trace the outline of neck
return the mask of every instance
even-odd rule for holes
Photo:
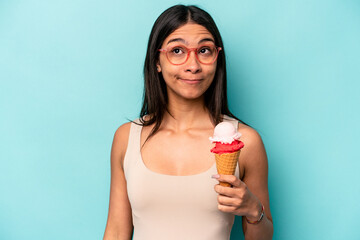
[[[195,99],[188,100],[188,99],[169,98],[168,107],[169,113],[165,113],[163,121],[164,125],[176,131],[180,131],[185,130],[192,128],[199,128],[204,127],[204,123],[207,124],[211,124],[211,122],[208,111],[204,104],[204,97],[202,97]]]

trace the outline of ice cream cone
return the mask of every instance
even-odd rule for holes
[[[216,165],[218,173],[219,174],[229,175],[233,175],[235,174],[235,170],[237,165],[240,153],[240,151],[241,150],[230,153],[215,154]],[[232,186],[228,183],[224,182],[220,182],[220,185],[223,186],[229,187]]]

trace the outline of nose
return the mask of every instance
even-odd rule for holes
[[[186,66],[185,71],[187,72],[196,73],[201,72],[201,65],[197,58],[196,59],[196,55],[195,51],[191,51],[189,54],[189,57],[186,63]]]

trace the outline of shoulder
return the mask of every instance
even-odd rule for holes
[[[264,145],[261,137],[259,133],[254,129],[244,124],[240,123],[238,125],[238,130],[241,134],[241,136],[240,140],[244,143],[244,147],[241,151],[241,158],[245,164],[246,166],[257,165],[255,166],[263,165],[267,165],[267,158]]]
[[[129,136],[130,129],[131,125],[131,122],[126,122],[128,123],[125,123],[118,127],[116,131],[115,130],[114,139],[120,140],[123,140]]]
[[[121,165],[123,165],[123,161],[126,151],[128,143],[129,134],[130,132],[131,122],[128,122],[118,127],[114,134],[112,148],[111,152],[112,158],[116,161],[120,161]]]
[[[246,125],[239,122],[238,125],[238,132],[242,133],[241,134],[241,141],[246,141],[246,142],[249,146],[250,147],[255,147],[261,145],[263,145],[262,139],[259,133],[254,129]]]

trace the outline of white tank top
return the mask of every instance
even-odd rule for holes
[[[231,229],[234,222],[234,214],[224,213],[218,210],[217,194],[214,190],[214,186],[219,182],[211,177],[212,174],[216,174],[215,157],[213,166],[206,171],[195,175],[181,176],[167,175],[154,172],[147,168],[142,160],[140,149],[140,138],[142,126],[131,123],[128,145],[124,160],[124,172],[127,183],[127,188],[129,200],[131,205],[134,230],[133,240],[228,240],[230,237]],[[229,121],[237,128],[238,124],[237,120],[228,117],[223,121]],[[236,176],[239,177],[239,170],[237,165]]]

